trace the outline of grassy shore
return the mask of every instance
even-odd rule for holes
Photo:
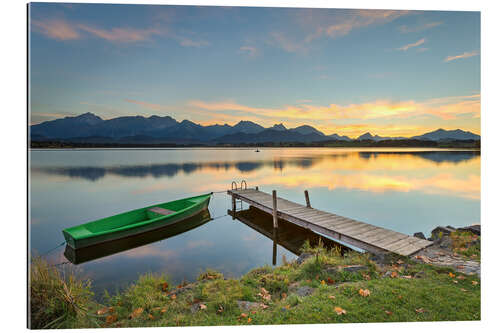
[[[308,323],[342,323],[480,320],[480,279],[475,275],[467,275],[456,272],[449,268],[437,267],[396,256],[386,256],[383,263],[372,261],[368,254],[350,253],[342,257],[335,249],[328,251],[321,247],[312,249],[306,245],[304,251],[311,255],[301,263],[294,261],[275,268],[265,267],[255,269],[238,279],[226,278],[220,273],[210,270],[200,275],[197,281],[173,286],[166,275],[145,274],[127,289],[119,294],[105,298],[104,304],[98,304],[93,300],[90,282],[78,280],[73,274],[63,274],[39,258],[33,261],[31,272],[31,314],[32,328],[120,327],[161,326],[246,325]],[[477,255],[477,248],[471,253]]]

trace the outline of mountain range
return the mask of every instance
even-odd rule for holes
[[[354,138],[338,134],[327,135],[311,126],[307,125],[287,129],[283,124],[276,124],[271,127],[267,128],[253,122],[243,120],[233,126],[227,124],[221,125],[217,124],[205,126],[186,120],[180,122],[169,116],[152,116],[148,117],[138,116],[126,116],[104,120],[92,113],[86,113],[81,115],[53,120],[30,126],[31,141],[61,140],[71,142],[120,143],[168,143],[187,144],[206,143],[229,144],[276,142],[298,142],[305,143],[325,141],[358,141],[369,140],[373,141],[398,140],[444,141],[451,140],[480,140],[480,136],[470,132],[458,129],[454,130],[439,129],[435,131],[412,137],[383,137],[366,133]]]

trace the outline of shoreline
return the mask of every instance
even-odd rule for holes
[[[127,289],[112,296],[106,296],[100,305],[92,295],[91,283],[75,278],[69,280],[41,260],[31,271],[31,295],[32,327],[63,328],[120,327],[147,327],[225,325],[338,323],[480,320],[480,277],[473,273],[461,273],[453,267],[434,265],[421,256],[416,258],[402,257],[392,254],[377,256],[352,252],[342,256],[337,249],[326,250],[323,246],[312,248],[306,243],[300,256],[295,260],[273,268],[266,266],[254,269],[238,278],[226,278],[219,272],[208,270],[203,273],[194,282],[171,285],[167,276],[163,275],[144,274]],[[69,295],[73,303],[70,307],[61,300],[62,308],[57,312],[61,319],[52,325],[34,304],[45,307],[45,303],[37,300],[54,295],[59,295],[61,291],[45,290],[39,286],[47,286],[46,281],[36,272],[52,272],[55,282],[50,284],[55,289],[68,285],[73,294]],[[451,233],[451,242],[445,242],[445,237],[434,246],[451,246],[450,250],[475,256],[475,261],[480,263],[480,238],[463,232]],[[78,309],[72,309],[73,304],[79,304]],[[467,251],[459,250],[467,245]]]

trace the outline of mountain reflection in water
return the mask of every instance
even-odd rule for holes
[[[244,161],[216,161],[189,163],[174,163],[100,167],[92,166],[50,167],[40,167],[32,169],[32,171],[65,176],[72,178],[80,178],[92,181],[97,181],[108,175],[115,175],[125,177],[137,177],[142,178],[151,176],[156,178],[165,177],[174,177],[179,173],[190,174],[206,170],[227,171],[234,169],[242,173],[252,172],[264,168],[271,168],[281,170],[291,167],[297,167],[303,169],[309,169],[321,162],[335,162],[355,157],[360,160],[376,159],[380,157],[391,157],[402,158],[406,157],[422,159],[438,164],[445,163],[457,164],[480,156],[480,151],[434,151],[398,152],[353,152],[328,155],[313,155],[305,157],[298,157],[276,158],[266,160]]]

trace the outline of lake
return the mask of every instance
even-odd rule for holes
[[[321,148],[262,148],[259,153],[249,149],[195,149],[110,149],[88,150],[30,150],[30,164],[30,225],[29,245],[33,253],[43,253],[64,241],[62,230],[85,222],[150,205],[205,193],[222,191],[231,187],[231,182],[245,180],[249,187],[259,186],[260,191],[270,192],[275,188],[279,196],[304,204],[304,190],[308,189],[312,207],[411,235],[420,231],[429,236],[432,229],[439,225],[463,226],[480,223],[480,151],[380,148],[367,149]],[[303,230],[293,230],[294,241],[277,244],[273,254],[273,240],[256,226],[268,229],[268,218],[251,212],[245,215],[250,224],[226,215],[231,203],[230,196],[216,192],[211,199],[208,216],[197,217],[198,221],[191,221],[189,230],[164,231],[145,236],[131,246],[116,244],[86,255],[83,262],[74,267],[91,280],[98,295],[105,289],[112,293],[126,286],[144,272],[167,273],[174,282],[193,279],[206,268],[216,269],[231,277],[237,277],[256,267],[294,259],[297,254],[296,246],[301,238],[315,237]],[[54,264],[67,261],[63,246],[45,256]]]

